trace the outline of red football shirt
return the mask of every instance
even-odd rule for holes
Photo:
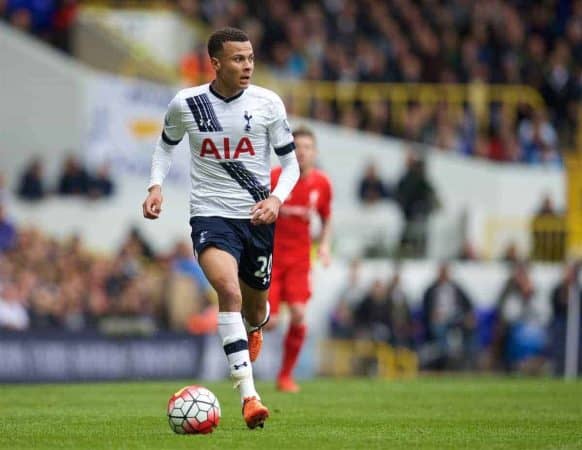
[[[304,258],[309,261],[311,243],[310,230],[310,221],[312,214],[316,213],[324,220],[329,218],[331,211],[332,190],[329,178],[320,170],[314,169],[306,176],[300,178],[289,196],[280,208],[279,215],[276,223],[274,249],[277,258],[286,260]],[[275,188],[281,173],[281,167],[276,167],[271,172],[271,191]]]

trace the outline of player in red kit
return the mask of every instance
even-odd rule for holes
[[[318,256],[324,267],[330,264],[331,211],[332,188],[328,177],[314,166],[317,153],[314,133],[306,128],[299,128],[293,133],[296,147],[296,154],[300,170],[300,178],[289,196],[281,207],[276,225],[272,277],[269,295],[270,311],[270,321],[267,327],[271,329],[277,326],[277,318],[281,302],[286,302],[290,311],[290,324],[284,340],[282,364],[277,379],[277,389],[287,392],[298,392],[300,387],[294,381],[292,373],[295,366],[306,335],[305,312],[307,302],[311,296],[310,270],[311,266],[310,258],[311,250],[310,220],[314,214],[319,215],[322,223],[321,233],[319,239]],[[276,186],[282,169],[278,167],[271,171],[271,187]]]

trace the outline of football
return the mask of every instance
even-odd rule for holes
[[[171,429],[178,434],[207,434],[212,433],[219,423],[221,412],[219,402],[215,395],[209,390],[200,386],[193,385],[184,387],[174,394],[173,394],[168,403],[167,412]]]

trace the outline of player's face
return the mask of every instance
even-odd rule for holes
[[[294,139],[296,147],[296,155],[301,174],[313,168],[315,164],[316,154],[316,149],[314,140],[310,136],[302,135],[303,136],[298,136]]]
[[[233,90],[245,89],[249,86],[254,67],[254,57],[252,45],[249,41],[243,42],[234,42],[230,41],[223,43],[223,48],[219,56],[212,59],[212,63],[217,75],[221,82],[226,87]]]

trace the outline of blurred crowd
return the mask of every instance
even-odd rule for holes
[[[312,117],[378,133],[393,135],[437,146],[441,149],[498,161],[509,161],[556,166],[561,165],[560,147],[572,147],[582,90],[582,0],[548,0],[537,2],[517,0],[393,0],[382,2],[371,0],[302,1],[298,0],[230,1],[178,0],[178,6],[184,14],[195,20],[202,19],[212,27],[237,26],[249,32],[259,61],[266,61],[278,78],[347,82],[460,83],[526,84],[541,92],[548,107],[547,111],[534,111],[522,105],[514,116],[504,105],[492,104],[487,124],[480,124],[472,107],[455,108],[443,103],[432,105],[411,102],[407,105],[403,122],[396,120],[392,104],[382,101],[358,103],[342,109],[332,101],[313,101],[310,113]],[[204,59],[204,48],[196,49]],[[205,70],[202,62],[197,68]]]
[[[95,200],[112,196],[115,191],[115,184],[110,173],[109,166],[105,164],[92,171],[88,170],[75,156],[69,156],[64,161],[57,180],[52,183],[46,179],[44,164],[41,158],[35,158],[29,162],[20,175],[16,189],[17,196],[24,201],[33,202],[42,200],[53,194],[61,196],[79,196]]]
[[[427,173],[424,153],[410,146],[406,151],[404,171],[394,180],[387,180],[378,172],[379,162],[370,161],[365,167],[359,179],[356,194],[361,205],[372,206],[384,203],[392,203],[398,206],[404,222],[396,255],[379,255],[414,258],[426,258],[427,252],[429,219],[443,206],[437,189]],[[509,241],[501,256],[504,261],[515,262],[524,257],[537,261],[558,262],[564,260],[566,252],[566,212],[555,207],[552,197],[548,193],[540,198],[539,207],[532,216],[530,225],[531,247],[526,253],[520,254],[515,241]],[[468,238],[462,238],[456,258],[465,261],[477,261],[483,258]],[[367,256],[372,257],[380,249],[374,248]]]
[[[71,34],[78,10],[78,0],[45,0],[41,1],[25,0],[0,0],[0,20],[3,20],[24,32],[29,33],[70,54],[72,50]]]
[[[249,34],[260,62],[265,62],[275,78],[341,82],[444,83],[527,85],[540,92],[548,109],[534,109],[516,99],[515,104],[487,103],[485,112],[474,104],[429,103],[411,100],[403,107],[382,99],[341,105],[332,100],[314,99],[307,114],[314,118],[376,133],[396,136],[434,146],[442,150],[497,161],[517,162],[561,167],[564,150],[574,148],[582,94],[582,0],[547,0],[536,2],[517,0],[316,0],[312,1],[294,0],[177,0],[176,7],[188,18],[206,23],[212,29],[224,26],[239,26]],[[0,18],[69,52],[71,48],[70,34],[77,15],[78,0],[1,0]],[[182,71],[191,82],[208,81],[213,73],[203,44],[183,56]],[[298,106],[289,100],[286,105],[292,115]]]
[[[418,308],[411,308],[411,300],[401,285],[399,267],[388,280],[376,279],[370,287],[363,286],[360,277],[360,262],[355,259],[351,264],[346,286],[340,296],[330,317],[329,332],[332,338],[362,340],[387,343],[397,348],[404,347],[417,350],[422,368],[433,370],[468,370],[515,371],[534,374],[545,373],[551,370],[563,374],[568,303],[572,296],[582,302],[582,293],[578,279],[579,263],[565,264],[563,275],[553,288],[547,301],[551,306],[551,318],[548,322],[543,306],[536,298],[536,288],[527,263],[520,261],[509,266],[507,279],[498,289],[495,306],[489,309],[478,308],[466,289],[455,278],[447,262],[441,264],[434,280],[423,292]]]
[[[0,330],[40,330],[95,331],[110,334],[151,334],[158,330],[188,331],[196,334],[212,331],[215,324],[213,309],[214,295],[195,259],[189,243],[178,242],[169,254],[155,254],[151,247],[137,229],[131,229],[116,255],[110,256],[95,254],[86,249],[80,237],[74,236],[63,242],[42,234],[37,228],[17,228],[8,218],[4,207],[0,202]]]

